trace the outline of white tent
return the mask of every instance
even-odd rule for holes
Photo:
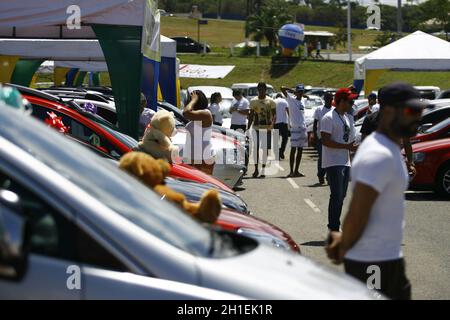
[[[365,80],[365,92],[371,92],[377,80],[381,73],[387,70],[418,71],[445,71],[450,70],[450,42],[441,39],[420,31],[415,32],[360,58],[355,61],[354,70],[355,80]]]

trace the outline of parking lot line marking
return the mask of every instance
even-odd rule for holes
[[[320,210],[310,199],[306,198],[304,200],[307,205],[315,212],[319,213],[321,212]]]
[[[299,186],[296,184],[292,178],[287,178],[286,180],[289,182],[294,189],[299,189]]]
[[[278,164],[280,163],[276,163],[275,166],[281,171],[285,171],[285,169]]]

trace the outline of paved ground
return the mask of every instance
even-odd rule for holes
[[[317,184],[316,171],[316,152],[312,149],[305,149],[300,171],[306,174],[306,177],[289,179],[283,178],[288,174],[289,164],[287,160],[282,161],[277,165],[271,165],[276,173],[263,179],[245,178],[242,190],[238,192],[245,200],[255,215],[275,224],[290,234],[301,247],[303,255],[323,263],[331,265],[324,254],[323,243],[327,233],[327,212],[329,192],[328,186],[321,186]],[[436,197],[433,193],[425,192],[408,192],[406,193],[407,205],[406,223],[403,249],[407,264],[407,273],[412,284],[414,299],[450,299],[450,210],[449,201]],[[343,216],[346,212],[351,195],[350,191],[344,205]],[[249,174],[253,173],[253,166],[249,167]],[[332,266],[341,270],[342,266]]]

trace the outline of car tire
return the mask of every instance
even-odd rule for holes
[[[450,162],[446,162],[439,170],[436,179],[435,187],[435,191],[439,194],[450,198]]]

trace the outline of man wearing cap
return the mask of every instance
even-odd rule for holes
[[[401,139],[414,136],[420,123],[422,109],[426,106],[426,102],[420,99],[420,95],[411,85],[402,83],[393,83],[381,89],[379,93],[380,117],[378,129],[364,140],[355,156],[351,173],[352,181],[353,195],[347,215],[344,221],[342,234],[335,232],[330,234],[327,250],[328,256],[337,263],[344,261],[345,272],[368,284],[370,288],[378,289],[388,297],[394,299],[411,299],[411,286],[405,274],[405,265],[401,248],[402,243],[405,209],[404,193],[408,185],[408,175],[404,161],[400,151]],[[378,278],[373,281],[374,269]]]
[[[300,84],[295,87],[295,91],[282,85],[281,90],[287,101],[289,113],[291,139],[290,140],[291,147],[290,158],[290,172],[288,177],[304,177],[304,174],[299,172],[299,168],[302,156],[303,147],[307,146],[307,131],[304,113],[304,104],[303,99],[304,89],[304,85]],[[294,96],[293,96],[289,93],[294,93]],[[294,167],[294,160],[295,162],[295,170]]]
[[[328,229],[331,231],[340,231],[340,219],[343,202],[347,192],[350,170],[350,151],[355,151],[356,147],[352,139],[354,136],[354,124],[348,112],[352,107],[353,101],[358,95],[354,93],[348,88],[340,88],[335,95],[335,108],[324,115],[320,123],[320,130],[322,142],[322,168],[325,168],[330,190],[330,196],[328,210]]]

